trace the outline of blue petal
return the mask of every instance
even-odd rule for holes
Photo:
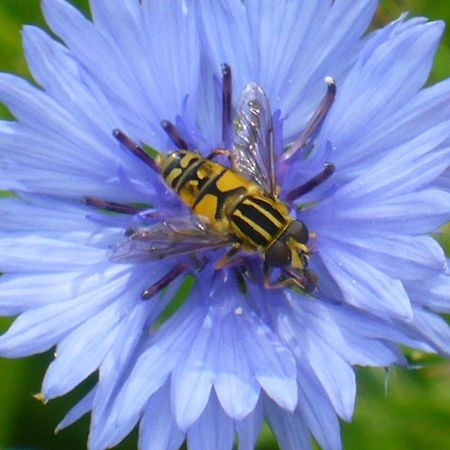
[[[238,436],[239,450],[254,450],[262,424],[263,418],[263,408],[261,399],[260,399],[254,411],[242,420],[238,421],[235,421],[235,429]]]
[[[332,305],[328,303],[319,303],[315,301],[303,301],[300,308],[299,298],[293,298],[292,303],[296,311],[285,311],[284,318],[280,324],[280,334],[288,333],[286,338],[289,339],[289,330],[285,330],[281,325],[281,323],[289,323],[294,329],[294,334],[300,345],[308,348],[314,346],[314,341],[310,342],[310,336],[320,339],[351,365],[364,365],[385,367],[394,364],[403,364],[404,360],[399,351],[392,342],[386,341],[402,342],[400,333],[388,332],[390,326],[370,315],[342,304]],[[296,360],[303,361],[301,350]],[[304,330],[309,330],[305,334]]]
[[[94,388],[69,411],[61,422],[60,422],[54,432],[57,433],[63,429],[73,424],[83,416],[88,413],[92,406],[93,399],[95,394],[95,388]]]
[[[192,96],[194,106],[200,65],[199,60],[200,49],[194,13],[183,7],[182,2],[146,2],[139,7],[136,2],[119,6],[99,0],[92,3],[95,21],[94,25],[89,22],[75,9],[62,0],[44,0],[43,5],[44,14],[52,30],[63,39],[75,57],[92,76],[115,109],[139,139],[157,148],[165,147],[167,140],[159,124],[162,119],[174,120],[181,110],[184,99],[188,95]],[[180,77],[179,67],[185,67]],[[148,59],[141,56],[148,55]],[[168,91],[172,95],[165,95]]]
[[[231,318],[217,325],[221,327],[220,340],[211,344],[215,344],[215,348],[219,355],[217,363],[216,375],[214,386],[216,392],[220,403],[227,414],[234,419],[240,420],[247,416],[254,409],[260,394],[260,388],[254,377],[249,364],[248,350],[243,347],[241,342],[240,331],[242,325],[238,317],[234,314]]]
[[[328,1],[291,2],[285,0],[276,2],[251,0],[244,3],[238,0],[218,2],[214,1],[202,2],[200,9],[204,31],[203,35],[207,42],[206,47],[214,69],[218,71],[221,63],[226,62],[232,67],[236,91],[240,92],[248,82],[253,81],[261,85],[271,99],[273,110],[280,109],[288,118],[285,125],[287,143],[291,140],[305,124],[320,99],[325,88],[323,80],[326,75],[332,75],[339,77],[345,73],[352,62],[359,39],[369,24],[375,10],[376,2],[371,0],[356,2],[346,0],[332,3]]]
[[[348,252],[379,270],[394,278],[405,280],[411,280],[424,278],[445,272],[447,264],[444,252],[437,242],[428,236],[415,236],[411,237],[392,233],[384,233],[384,235],[374,235],[373,232],[360,233],[349,228],[348,233],[340,235],[341,243],[336,242],[336,246],[341,246],[344,252]],[[332,236],[327,236],[327,241],[332,239]]]
[[[332,405],[314,375],[308,367],[302,364],[299,368],[299,404],[298,411],[302,416],[306,424],[317,441],[323,450],[339,450],[341,447],[341,443],[339,423]]]
[[[19,316],[7,332],[0,337],[0,351],[2,355],[10,357],[17,357],[41,352],[47,350],[65,337],[75,327],[99,311],[126,291],[128,276],[117,276],[117,271],[109,274],[111,278],[105,273],[100,285],[84,293],[57,304],[53,304],[30,310]],[[102,268],[98,268],[100,274]],[[116,275],[115,279],[112,274]]]
[[[436,229],[447,222],[450,217],[450,193],[436,189],[427,189],[422,191],[407,193],[390,198],[383,198],[373,202],[366,198],[360,201],[340,201],[339,206],[333,209],[333,225],[332,230],[337,229],[342,231],[350,229],[357,230],[370,230],[379,233],[388,232],[402,234],[423,234]],[[309,217],[315,216],[313,220],[318,221],[318,214],[323,214],[319,220],[325,220],[325,209],[319,213],[316,208],[315,212],[307,213]]]
[[[311,443],[309,431],[304,420],[300,414],[288,412],[280,408],[267,398],[264,403],[264,415],[276,437],[281,450],[311,450]]]
[[[290,411],[294,410],[297,404],[296,366],[294,357],[288,349],[280,340],[272,330],[266,325],[255,314],[250,313],[242,315],[242,328],[240,336],[242,344],[246,349],[250,364],[257,380],[266,393],[271,398],[280,406]]]
[[[396,27],[392,32],[392,36],[386,36],[386,41],[374,49],[369,41],[369,56],[363,48],[359,59],[338,91],[338,95],[322,132],[324,139],[330,140],[337,148],[336,162],[340,167],[358,159],[360,152],[359,142],[365,139],[366,135],[387,118],[391,119],[391,115],[410,99],[424,84],[429,74],[434,54],[443,30],[443,23],[417,23],[412,28],[407,22],[401,27]],[[363,110],[364,114],[359,113]]]
[[[120,322],[124,316],[120,303],[116,302],[106,308],[99,313],[89,318],[59,343],[55,355],[55,359],[50,365],[44,378],[42,391],[46,399],[51,399],[64,395],[79,384],[99,367],[115,340],[120,328]],[[79,364],[82,359],[83,364]]]
[[[93,402],[91,428],[89,439],[89,445],[93,448],[103,448],[117,444],[131,431],[135,424],[134,418],[128,421],[118,416],[113,408],[113,404],[125,381],[128,377],[143,347],[148,339],[148,331],[153,321],[157,318],[167,301],[154,298],[152,302],[134,302],[131,308],[126,311],[127,315],[122,318],[120,330],[114,344],[104,359],[100,367],[99,374],[100,382],[97,387],[96,394]],[[167,290],[172,292],[172,286]],[[178,283],[174,283],[178,289]]]
[[[429,309],[442,313],[450,313],[450,277],[448,273],[433,277],[429,277],[415,282],[407,282],[405,285],[409,296],[414,303],[427,307]]]
[[[318,320],[310,313],[296,316],[292,311],[282,309],[283,313],[277,318],[280,335],[288,342],[296,357],[298,363],[303,368],[310,367],[320,383],[324,391],[328,396],[336,412],[346,420],[350,420],[353,413],[356,390],[355,375],[349,363],[344,356],[346,346],[341,344],[339,337],[339,329],[334,332],[329,331],[328,334],[322,335],[322,330],[325,326],[324,319]],[[333,327],[333,322],[329,320],[326,326]],[[293,303],[300,298],[292,298]]]
[[[416,308],[414,311],[414,320],[412,326],[418,330],[426,339],[431,346],[438,352],[446,357],[450,357],[450,328],[447,322],[442,318],[435,314],[422,309]]]
[[[188,446],[190,450],[231,450],[233,446],[233,437],[234,433],[232,420],[225,414],[215,396],[216,395],[212,395],[205,410],[199,419],[189,430],[187,437]]]
[[[184,440],[184,435],[177,427],[172,414],[170,403],[170,385],[167,383],[151,397],[146,407],[145,412],[140,422],[139,445],[139,449],[144,450],[178,450]]]
[[[354,372],[350,365],[339,356],[330,345],[317,338],[310,337],[309,342],[311,349],[305,349],[306,353],[304,355],[313,371],[314,371],[322,386],[326,392],[337,413],[345,420],[350,421],[353,412],[356,393],[356,384]]]
[[[62,272],[74,270],[80,270],[90,265],[94,266],[105,262],[105,250],[64,241],[62,240],[16,233],[14,237],[4,238],[0,241],[0,266],[3,271],[28,272]],[[47,251],[51,248],[52,252]]]
[[[407,320],[412,318],[412,312],[410,302],[401,282],[386,275],[363,260],[341,249],[337,249],[330,243],[327,247],[323,244],[320,256],[328,270],[342,291],[345,301],[380,316],[384,317],[388,314],[393,317]]]
[[[130,372],[120,387],[119,392],[115,393],[107,424],[101,423],[93,438],[93,443],[99,441],[100,448],[106,442],[110,443],[112,435],[114,439],[125,436],[135,424],[143,411],[148,400],[166,381],[179,360],[189,349],[197,330],[201,327],[206,312],[204,308],[193,308],[186,304],[181,310],[157,330],[153,338],[137,356],[135,364],[130,368]]]

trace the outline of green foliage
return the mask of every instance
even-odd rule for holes
[[[385,374],[382,370],[361,369],[359,375],[359,392],[356,413],[352,424],[343,426],[344,449],[349,450],[360,450],[439,449],[450,448],[450,365],[438,359],[426,360],[419,359],[419,363],[425,365],[425,369],[413,371],[395,369],[389,375],[388,389],[385,394]],[[65,398],[56,400],[45,406],[32,398],[32,394],[39,392],[41,380],[47,366],[51,361],[51,355],[45,354],[22,360],[0,360],[0,448],[32,448],[46,450],[76,450],[85,448],[89,421],[86,417],[68,429],[55,436],[53,431],[57,423],[95,380],[91,378],[82,386]],[[38,0],[0,0],[0,70],[15,73],[31,79],[22,54],[20,31],[22,24],[35,24],[44,28]],[[412,15],[421,15],[450,22],[450,10],[446,1],[413,0],[381,0],[381,8],[377,14],[376,25],[380,26],[399,16],[402,11],[409,10]],[[450,33],[446,32],[438,54],[430,81],[435,82],[450,75]],[[264,429],[258,444],[258,450],[275,450],[277,446],[268,429]],[[128,450],[137,449],[136,432],[117,448]],[[449,253],[450,247],[450,230],[448,226],[441,239]],[[74,4],[87,12],[87,0],[74,0]],[[7,110],[0,105],[0,117],[11,119]],[[2,330],[12,321],[4,319],[0,323]]]

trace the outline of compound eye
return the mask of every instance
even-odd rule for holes
[[[309,234],[308,230],[302,221],[293,221],[289,226],[287,229],[286,234],[292,237],[298,242],[303,244],[307,243],[309,238]]]
[[[274,242],[266,252],[265,255],[265,260],[270,266],[284,267],[290,264],[291,260],[291,251],[285,242],[279,240]]]

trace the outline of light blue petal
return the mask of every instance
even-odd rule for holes
[[[414,319],[412,326],[418,330],[426,339],[427,342],[438,352],[446,357],[450,357],[450,328],[447,322],[436,314],[427,311],[422,309],[416,308],[414,311]]]
[[[450,313],[450,277],[448,273],[413,282],[407,282],[405,285],[409,296],[414,303],[427,307],[429,309],[442,313]]]
[[[189,430],[187,436],[188,446],[190,450],[231,450],[233,446],[233,437],[234,433],[232,420],[228,417],[222,409],[215,395],[212,395],[205,410],[199,419]]]
[[[359,170],[365,171],[364,161],[372,154],[380,155],[432,129],[438,124],[447,121],[450,116],[450,80],[445,80],[433,86],[424,89],[417,94],[412,96],[405,104],[401,105],[382,121],[376,125],[372,123],[367,133],[361,134],[358,139],[351,140],[351,144],[359,150],[353,154],[352,164],[360,159]],[[448,128],[443,130],[443,134],[449,136]]]
[[[218,366],[214,386],[216,392],[220,403],[227,414],[234,419],[240,420],[247,416],[255,407],[260,395],[260,387],[256,381],[252,372],[247,353],[247,349],[242,346],[241,339],[241,329],[242,325],[239,316],[233,313],[231,317],[218,324],[221,328],[221,334],[219,342],[215,342],[218,355],[217,362]],[[241,307],[245,315],[245,309]]]
[[[158,329],[153,338],[139,353],[136,361],[123,381],[121,386],[117,386],[118,390],[113,397],[109,399],[109,415],[106,425],[103,418],[104,410],[100,407],[98,419],[98,428],[91,436],[91,445],[102,448],[107,444],[111,445],[117,439],[123,438],[136,423],[143,411],[148,400],[166,381],[179,360],[189,349],[197,330],[201,327],[206,311],[202,308],[191,309],[190,305],[186,305]]]
[[[160,311],[161,302],[155,297],[152,302],[134,302],[122,319],[120,329],[113,345],[100,366],[99,375],[100,380],[93,403],[89,445],[93,448],[103,448],[118,444],[132,429],[135,425],[135,420],[121,420],[112,406],[125,381],[128,377],[144,345],[148,339],[148,330]]]
[[[246,349],[250,364],[256,379],[268,396],[274,400],[279,406],[293,412],[297,404],[296,366],[294,357],[288,349],[268,326],[259,318],[253,312],[245,313],[241,316],[242,320],[241,340],[242,344]]]
[[[130,189],[133,185],[123,186],[118,177],[119,167],[116,160],[107,161],[98,153],[91,151],[103,145],[94,139],[89,144],[73,133],[73,128],[79,128],[75,122],[69,129],[60,123],[51,122],[41,125],[42,130],[31,128],[20,123],[0,121],[0,171],[1,175],[0,188],[68,197],[73,197],[78,200],[85,195],[96,195],[102,198],[126,201],[146,200],[137,189]],[[38,114],[41,121],[46,121],[40,115],[53,121],[52,115],[46,112],[47,106],[37,105],[31,98],[26,107],[32,121],[39,123],[32,115]],[[20,95],[26,96],[28,87]],[[119,150],[119,145],[114,142],[113,146]],[[53,129],[56,124],[57,130]]]
[[[371,201],[367,198],[360,201],[352,201],[340,202],[333,211],[333,223],[332,230],[340,230],[341,237],[345,229],[370,230],[378,233],[387,232],[402,234],[423,234],[436,229],[447,222],[450,217],[450,193],[437,189],[427,189],[422,191],[407,193],[390,198]],[[329,211],[325,207],[320,211],[313,211],[306,213],[308,218],[317,221],[329,221]]]
[[[311,450],[311,443],[309,431],[302,417],[298,414],[288,412],[278,406],[268,399],[265,399],[264,406],[264,415],[270,427],[274,433],[281,450]]]
[[[45,88],[46,92],[68,112],[78,124],[78,128],[85,130],[86,137],[97,141],[87,153],[96,155],[97,163],[115,165],[118,157],[128,172],[144,178],[149,169],[136,158],[119,147],[112,135],[112,130],[116,128],[122,129],[128,133],[134,134],[134,130],[129,128],[116,112],[116,110],[92,78],[80,64],[72,57],[67,49],[49,37],[46,33],[35,27],[25,27],[23,33],[24,48],[28,64],[35,79]],[[78,148],[78,156],[82,152]]]
[[[70,391],[79,384],[100,366],[115,340],[120,330],[120,321],[125,318],[121,307],[116,301],[83,323],[58,344],[54,360],[50,365],[46,373],[43,383],[42,391],[46,399],[52,399],[63,395]],[[79,364],[82,359],[83,364]]]
[[[293,339],[299,342],[297,346],[298,350],[297,359],[300,363],[304,359],[301,351],[302,345],[306,348],[314,348],[314,340],[310,342],[310,337],[321,339],[324,343],[330,347],[341,357],[351,365],[362,365],[387,367],[392,364],[403,364],[404,360],[401,354],[392,342],[402,342],[399,333],[388,333],[390,325],[381,321],[370,315],[338,303],[334,305],[323,302],[319,303],[315,300],[298,299],[296,295],[291,302],[295,311],[285,309],[279,321],[279,332],[291,345]]]
[[[195,370],[184,370],[182,371],[176,371],[172,376],[172,397],[173,413],[176,419],[177,426],[183,431],[186,431],[193,423],[197,421],[207,405],[213,383],[214,375],[212,372],[207,372]]]
[[[326,392],[337,413],[345,420],[350,421],[353,414],[356,392],[356,386],[355,375],[350,365],[346,362],[333,350],[331,346],[325,344],[319,339],[310,339],[309,343],[313,345],[314,350],[310,350],[305,356],[309,364],[315,373],[323,388]]]
[[[69,411],[61,422],[60,422],[55,430],[55,434],[62,430],[73,424],[90,411],[95,393],[95,388],[94,388]]]
[[[365,198],[372,201],[391,198],[425,187],[446,170],[450,159],[448,147],[442,149],[447,139],[446,131],[450,125],[450,122],[444,122],[414,139],[405,143],[394,149],[387,155],[372,163],[370,171],[366,169],[363,174],[337,191],[336,197],[332,197],[327,201],[349,201],[351,197],[356,200]]]
[[[112,302],[127,289],[128,276],[107,277],[106,272],[101,284],[94,289],[63,302],[29,310],[21,315],[13,324],[7,332],[0,337],[0,352],[3,356],[12,357],[19,357],[45,351],[60,341],[74,328],[105,307],[105,305]],[[98,268],[100,273],[102,268]]]
[[[339,415],[346,420],[350,420],[353,413],[356,391],[355,375],[349,363],[340,355],[344,349],[339,344],[339,340],[328,340],[328,336],[321,336],[319,327],[314,323],[319,321],[310,322],[308,316],[304,317],[301,323],[295,323],[291,313],[291,318],[288,314],[280,320],[280,334],[289,342],[295,353],[298,363],[305,367],[309,366],[329,398],[334,408]]]
[[[274,1],[248,1],[244,3],[235,0],[216,2],[212,1],[202,2],[200,9],[204,31],[203,35],[207,42],[207,48],[212,65],[218,73],[221,63],[227,62],[233,70],[235,92],[240,92],[248,82],[253,81],[261,85],[271,100],[273,110],[281,109],[284,115],[289,116],[285,126],[287,142],[299,133],[318,103],[325,88],[323,81],[324,77],[330,74],[339,78],[353,61],[358,41],[368,26],[375,10],[376,1],[366,1],[354,2],[346,0],[332,3],[326,0],[304,2]]]
[[[242,327],[255,325],[247,322],[244,316],[251,314],[248,308],[240,302],[240,294],[235,287],[231,285],[226,287],[227,293],[227,299],[219,303],[210,295],[212,303],[194,340],[188,353],[178,363],[172,377],[172,388],[174,413],[179,427],[184,430],[194,423],[202,412],[208,400],[212,384],[214,385],[219,401],[227,414],[232,418],[240,420],[249,414],[254,409],[260,395],[260,388],[255,378],[259,374],[252,369],[251,361],[253,357],[248,354],[253,351],[242,345]],[[214,295],[220,295],[219,291]]]
[[[338,95],[322,132],[324,139],[330,140],[337,147],[336,164],[341,167],[358,158],[360,150],[358,143],[370,132],[418,92],[428,77],[431,68],[433,57],[443,30],[443,22],[425,23],[418,22],[413,28],[407,23],[402,27],[396,27],[383,44],[373,48],[369,40],[369,54],[363,50],[357,62],[342,85],[338,89]]]
[[[6,272],[10,271],[21,272],[60,272],[80,270],[88,266],[94,266],[105,262],[105,250],[81,245],[51,238],[34,236],[23,233],[24,234],[15,233],[14,237],[3,237],[0,241],[0,269]],[[47,249],[52,249],[51,253]]]
[[[119,240],[123,239],[123,228],[111,226],[107,228],[108,222],[105,223],[105,227],[85,218],[90,209],[78,202],[72,202],[54,197],[44,196],[19,192],[15,192],[22,198],[18,199],[14,198],[0,200],[0,215],[2,219],[2,228],[12,236],[18,232],[25,234],[31,233],[37,236],[79,244],[107,249]],[[123,224],[124,227],[132,225],[131,218]]]
[[[263,418],[263,405],[261,399],[260,399],[254,411],[242,420],[238,421],[235,421],[235,430],[238,437],[238,446],[239,450],[254,450],[262,424]]]
[[[373,267],[387,274],[391,277],[406,280],[411,280],[425,278],[445,272],[447,263],[444,252],[437,242],[429,236],[405,236],[400,234],[388,233],[374,235],[373,232],[360,233],[349,228],[347,233],[335,238],[336,246],[340,247],[345,251],[364,261]],[[327,241],[333,239],[332,235],[327,237]]]
[[[363,260],[341,249],[338,249],[331,243],[321,246],[321,258],[330,273],[340,288],[346,302],[383,317],[389,316],[407,320],[412,319],[412,312],[410,302],[401,282],[386,275]]]
[[[140,422],[139,445],[139,449],[144,450],[178,450],[184,440],[184,435],[177,427],[172,414],[170,403],[170,388],[169,383],[167,383],[151,397],[146,407],[145,412]]]
[[[60,274],[50,273],[27,274],[7,273],[2,275],[0,279],[0,286],[2,293],[0,300],[0,311],[2,315],[17,315],[29,309],[36,308],[46,305],[65,301],[76,295],[91,289],[92,281],[87,277],[83,277],[81,272],[65,272]],[[81,277],[83,278],[83,282],[80,287],[78,283]]]
[[[123,120],[136,134],[137,138],[157,148],[165,147],[167,139],[159,124],[162,119],[174,120],[175,116],[179,114],[186,96],[192,95],[194,105],[199,68],[199,49],[197,29],[193,12],[183,7],[182,3],[148,2],[138,7],[135,2],[118,7],[107,2],[96,1],[92,4],[96,20],[94,26],[84,18],[72,7],[60,0],[44,0],[43,5],[44,14],[52,30],[63,39],[75,57],[91,75]],[[179,76],[179,67],[183,67],[183,76]],[[145,59],[141,55],[149,55]]]
[[[317,441],[323,450],[341,450],[341,445],[340,430],[339,423],[332,405],[318,382],[316,377],[306,365],[299,365],[299,400],[298,413],[303,417],[306,424]]]

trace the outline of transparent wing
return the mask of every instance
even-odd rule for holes
[[[241,101],[237,115],[234,121],[235,135],[234,133],[232,158],[234,169],[242,175],[258,184],[266,192],[274,196],[276,195],[276,187],[274,161],[273,130],[273,122],[269,102],[262,89],[256,83],[249,83],[242,93]]]
[[[121,263],[143,263],[176,256],[191,254],[199,251],[217,248],[228,244],[232,242],[230,237],[219,233],[210,228],[206,218],[194,215],[172,218],[144,227],[129,231],[127,238],[115,245],[110,252],[109,258],[112,262]]]

